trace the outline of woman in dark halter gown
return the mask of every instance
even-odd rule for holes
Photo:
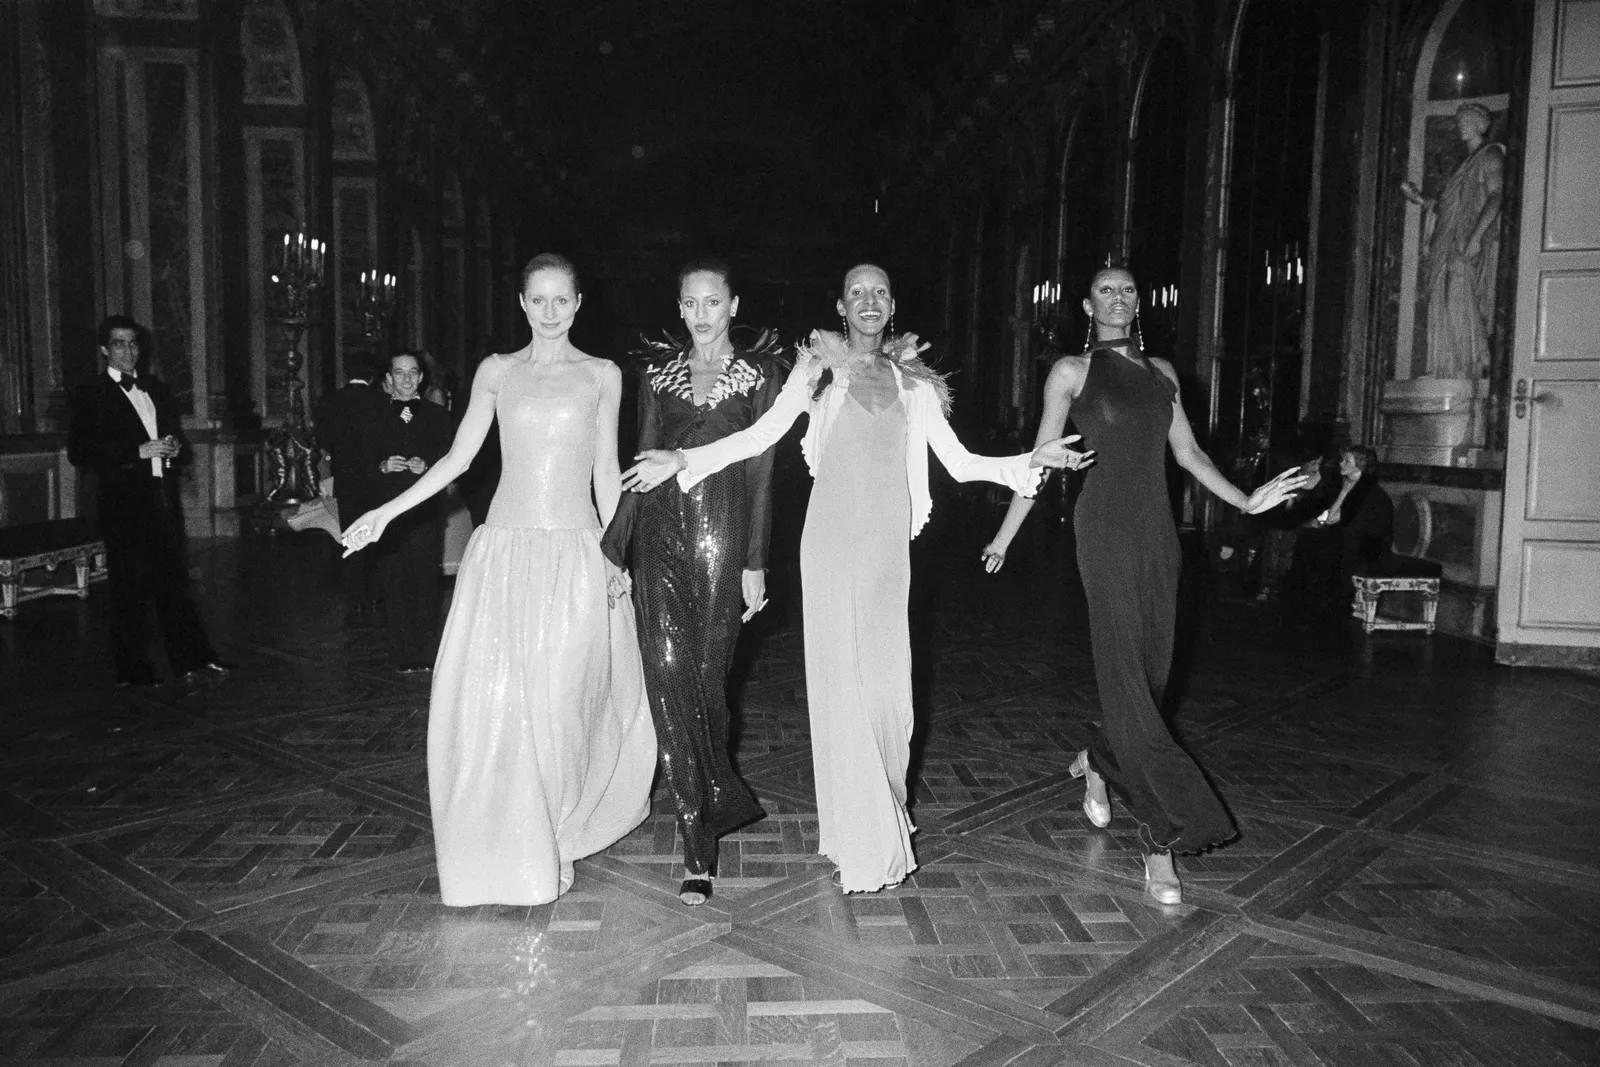
[[[1039,440],[1059,437],[1069,415],[1098,460],[1086,476],[1074,513],[1079,568],[1086,594],[1102,723],[1089,748],[1079,754],[1071,772],[1088,780],[1083,810],[1096,827],[1110,824],[1108,784],[1136,819],[1146,868],[1146,890],[1160,903],[1181,903],[1181,891],[1170,853],[1201,851],[1235,837],[1233,821],[1195,763],[1173,738],[1159,710],[1171,662],[1180,554],[1166,487],[1165,452],[1169,444],[1179,464],[1223,501],[1250,514],[1267,510],[1287,499],[1305,480],[1296,467],[1248,496],[1230,483],[1198,447],[1178,399],[1177,377],[1169,361],[1147,357],[1130,331],[1137,313],[1137,286],[1129,271],[1108,268],[1095,275],[1083,307],[1093,320],[1095,343],[1082,354],[1058,359],[1047,380]],[[1017,496],[983,556],[987,570],[995,572],[1033,501]]]

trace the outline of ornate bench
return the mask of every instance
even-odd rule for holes
[[[0,528],[0,617],[16,618],[19,603],[46,596],[74,595],[81,599],[87,598],[89,582],[106,579],[106,544],[97,536],[91,521],[80,519],[59,519]],[[73,562],[76,573],[74,586],[39,585],[29,586],[22,584],[25,572],[41,569],[52,572],[63,562]]]
[[[1435,562],[1405,556],[1391,555],[1372,568],[1352,575],[1354,594],[1350,615],[1362,621],[1365,633],[1381,630],[1434,632],[1442,568]],[[1422,597],[1422,612],[1419,620],[1379,616],[1379,598],[1385,593],[1417,593]]]

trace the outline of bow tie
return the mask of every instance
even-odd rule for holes
[[[126,374],[117,379],[116,384],[125,392],[129,392],[138,387],[136,376]]]

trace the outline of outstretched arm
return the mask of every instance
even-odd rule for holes
[[[915,394],[915,402],[922,410],[929,445],[949,473],[959,481],[991,481],[1028,496],[1036,492],[1047,467],[1073,466],[1077,455],[1066,447],[1077,438],[1055,439],[1042,444],[1031,453],[1000,457],[983,456],[972,453],[962,445],[947,421],[932,390],[922,386]]]
[[[1288,469],[1247,495],[1224,476],[1199,446],[1182,406],[1176,373],[1169,361],[1154,358],[1150,361],[1173,385],[1175,392],[1172,402],[1173,415],[1168,437],[1170,446],[1179,465],[1215,495],[1226,503],[1248,514],[1256,514],[1276,507],[1310,482],[1298,466]]]
[[[622,487],[629,491],[648,491],[674,475],[678,476],[680,487],[687,490],[702,480],[732,464],[761,454],[774,445],[808,406],[810,359],[803,354],[796,363],[776,401],[758,420],[745,429],[703,446],[679,450],[646,450],[635,457],[638,461],[622,475]]]
[[[1067,357],[1057,361],[1047,378],[1044,389],[1044,403],[1036,439],[1036,447],[1059,437],[1064,431],[1073,400],[1081,390],[1088,362],[1080,357]],[[1014,495],[998,532],[981,554],[986,570],[993,574],[1003,566],[1008,548],[1034,504],[1033,499],[1019,493]],[[1080,466],[1092,463],[1094,452],[1086,452]]]
[[[451,483],[464,472],[480,448],[494,419],[495,397],[504,365],[498,357],[491,356],[481,363],[474,377],[467,410],[447,453],[413,485],[393,499],[361,516],[348,526],[341,538],[348,555],[377,540],[392,520],[428,499]]]

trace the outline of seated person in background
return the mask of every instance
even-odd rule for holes
[[[1294,559],[1297,541],[1302,530],[1313,527],[1320,516],[1332,506],[1340,484],[1339,473],[1341,454],[1334,452],[1302,464],[1300,471],[1311,479],[1303,490],[1281,507],[1256,518],[1263,531],[1260,553],[1259,582],[1256,598],[1259,602],[1277,600]]]
[[[1342,609],[1351,597],[1351,576],[1359,571],[1380,566],[1390,555],[1394,521],[1394,505],[1378,482],[1376,453],[1370,448],[1357,446],[1344,449],[1340,457],[1338,490],[1332,502],[1300,530],[1296,540],[1294,560],[1286,583],[1302,594],[1307,607],[1314,611]]]

